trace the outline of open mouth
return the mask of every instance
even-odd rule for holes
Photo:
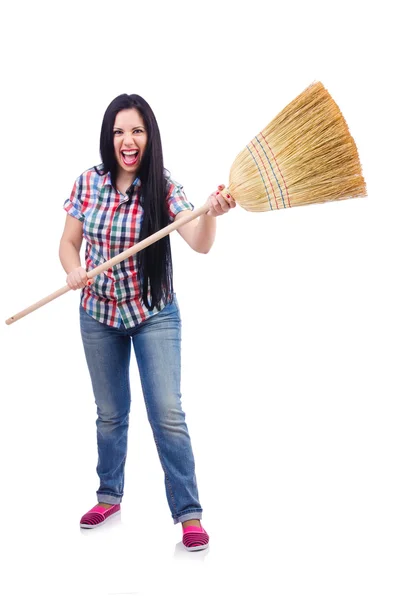
[[[121,154],[123,162],[126,166],[132,166],[137,163],[139,151],[137,150],[133,150],[135,151],[121,151]]]

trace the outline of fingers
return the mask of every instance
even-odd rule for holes
[[[78,267],[69,272],[67,276],[66,281],[69,287],[73,290],[81,289],[87,285],[87,273],[82,267]]]
[[[210,210],[205,214],[216,217],[226,213],[232,208],[236,208],[236,203],[230,194],[226,194],[226,198],[225,199],[221,193],[225,188],[224,184],[219,185],[217,190],[211,194],[208,200],[210,204]]]
[[[72,272],[68,274],[66,281],[68,285],[72,290],[76,290],[80,288],[78,288],[78,283],[73,273]]]
[[[229,208],[234,208],[236,207],[236,203],[235,201],[229,193],[228,194],[227,192],[226,197]],[[217,188],[222,191],[225,187],[224,185],[220,186]]]
[[[214,198],[213,207],[213,208],[218,215],[228,212],[230,207],[228,203],[223,197],[218,190],[212,197]]]

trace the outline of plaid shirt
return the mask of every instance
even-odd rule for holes
[[[139,201],[141,182],[139,178],[134,179],[131,198],[115,190],[111,183],[110,173],[101,176],[92,168],[83,173],[75,182],[70,198],[65,201],[64,208],[70,216],[75,217],[83,223],[83,236],[86,241],[85,258],[87,272],[138,243],[143,214],[143,209]],[[118,328],[122,322],[127,329],[137,325],[149,317],[159,312],[166,305],[163,300],[159,309],[148,310],[140,299],[140,291],[136,254],[95,277],[91,286],[84,287],[81,294],[81,304],[88,314],[100,322]],[[167,200],[170,223],[174,220],[177,213],[183,210],[192,210],[193,206],[186,198],[182,186],[170,178],[167,171],[168,193]]]

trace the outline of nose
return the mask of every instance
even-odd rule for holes
[[[135,145],[133,133],[131,132],[125,132],[124,137],[124,145],[129,146],[133,146]]]

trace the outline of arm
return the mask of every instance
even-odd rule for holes
[[[192,249],[200,253],[208,253],[214,243],[216,232],[216,221],[214,217],[208,215],[207,213],[178,229],[178,231],[182,237],[189,245]],[[181,211],[176,215],[175,220],[176,221],[182,217],[185,211]]]
[[[72,270],[81,266],[80,253],[83,237],[83,223],[75,218],[67,214],[64,230],[60,241],[59,252],[60,261],[66,273],[68,273]]]
[[[87,284],[87,278],[85,269],[81,266],[80,253],[83,237],[83,223],[74,217],[67,215],[63,234],[60,241],[59,252],[61,263],[67,275],[67,283],[73,290],[80,289]]]
[[[228,212],[232,208],[237,205],[231,196],[228,203],[220,193],[216,190],[208,199],[211,204],[211,208],[208,213],[189,223],[178,229],[180,234],[193,250],[205,254],[209,252],[214,242],[216,233],[216,222],[215,217],[219,216]],[[184,211],[180,211],[175,218],[176,221],[182,217]],[[225,186],[221,185],[217,190],[222,190]]]

